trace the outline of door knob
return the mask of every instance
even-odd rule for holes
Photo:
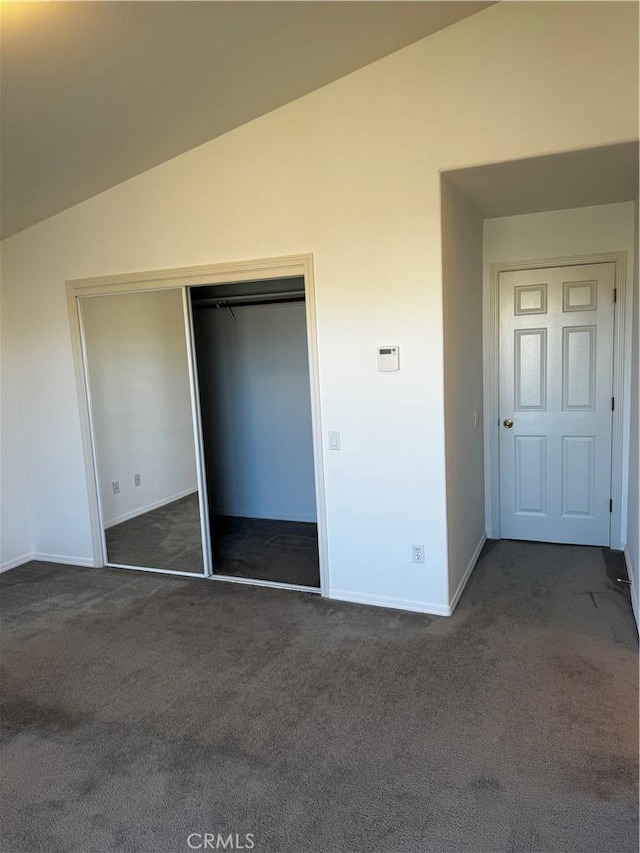
[[[512,419],[505,419],[503,422],[503,426],[509,429],[512,428],[514,423]]]

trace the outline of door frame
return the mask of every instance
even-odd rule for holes
[[[615,287],[617,297],[614,307],[613,355],[613,395],[615,399],[612,424],[611,496],[613,503],[610,521],[610,549],[622,549],[626,544],[623,540],[623,508],[626,504],[625,491],[624,461],[628,454],[625,438],[629,423],[629,415],[626,390],[629,367],[627,363],[626,296],[627,251],[619,251],[494,263],[490,267],[488,302],[485,306],[485,329],[486,333],[484,385],[486,439],[485,444],[485,483],[487,507],[491,512],[486,534],[490,538],[500,539],[500,491],[499,440],[500,431],[499,390],[499,279],[501,273],[548,267],[556,267],[611,262],[615,264]]]
[[[182,577],[195,577],[221,581],[304,591],[328,596],[330,587],[329,577],[325,489],[318,356],[315,287],[313,254],[307,254],[157,270],[70,280],[65,283],[74,364],[93,552],[94,567],[104,567],[107,562],[101,518],[99,489],[93,438],[89,389],[85,366],[80,299],[84,297],[173,289],[182,291],[183,304],[188,287],[273,279],[300,276],[304,277],[310,387],[320,574],[320,589],[272,582],[215,575],[179,573]],[[202,444],[196,440],[196,459],[198,468],[204,464]]]

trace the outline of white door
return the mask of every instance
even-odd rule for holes
[[[612,262],[500,273],[499,285],[500,311],[500,531],[503,538],[608,546],[610,541],[610,506],[613,361],[614,284],[615,266]]]

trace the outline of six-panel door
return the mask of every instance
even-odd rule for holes
[[[500,273],[500,537],[576,544],[609,545],[610,509],[614,287],[615,264],[603,263]]]

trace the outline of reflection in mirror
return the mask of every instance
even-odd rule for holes
[[[81,298],[81,312],[100,502],[109,564],[203,574],[204,568],[187,350],[181,290],[165,290]]]

